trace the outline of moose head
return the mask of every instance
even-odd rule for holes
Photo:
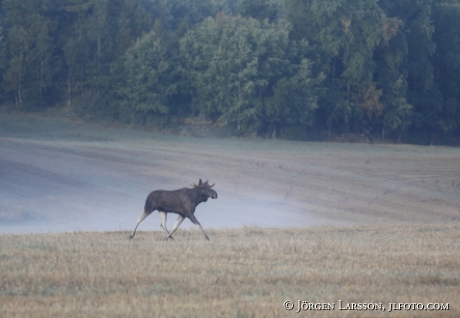
[[[201,178],[200,177],[198,185],[194,183],[193,182],[194,189],[197,189],[203,201],[206,202],[209,197],[213,199],[217,199],[217,192],[212,189],[211,188],[216,184],[209,185],[208,180],[204,181],[203,183]]]

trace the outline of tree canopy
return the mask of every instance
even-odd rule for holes
[[[84,116],[103,116],[112,120],[131,121],[144,125],[162,125],[188,117],[199,118],[212,125],[230,127],[235,135],[254,134],[277,137],[292,129],[307,137],[312,131],[327,133],[354,133],[381,138],[428,143],[439,137],[457,137],[460,131],[460,0],[163,0],[0,0],[0,102],[22,110],[33,110],[62,105],[73,107]]]

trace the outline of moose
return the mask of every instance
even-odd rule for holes
[[[198,225],[207,240],[210,240],[201,225],[196,218],[194,214],[197,205],[208,200],[208,198],[217,199],[217,192],[211,189],[215,184],[209,185],[208,180],[204,183],[200,178],[197,186],[194,182],[193,184],[193,188],[183,188],[176,190],[169,191],[165,190],[157,190],[150,193],[147,197],[144,208],[143,214],[139,216],[137,223],[132,233],[129,237],[131,240],[134,236],[138,225],[149,215],[155,210],[159,211],[161,219],[161,226],[167,234],[166,240],[173,239],[172,235],[178,228],[185,218],[189,218],[195,225]],[[167,213],[173,213],[180,214],[171,232],[167,230],[166,225]]]

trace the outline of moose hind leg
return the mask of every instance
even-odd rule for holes
[[[161,219],[161,224],[160,224],[164,231],[168,233],[166,234],[169,234],[169,232],[166,227],[167,213],[162,211],[159,211],[159,212]]]
[[[161,220],[161,224],[160,224],[163,229],[168,235],[170,234],[169,231],[168,231],[166,226],[167,214],[166,212],[161,211],[159,212],[160,214]],[[172,239],[173,239],[172,235],[171,238]]]
[[[176,231],[185,218],[184,216],[180,215],[179,215],[178,219],[176,221],[172,230],[166,238],[167,241],[170,238],[172,238],[172,234]]]
[[[137,223],[133,231],[129,237],[131,240],[134,236],[138,226],[150,213],[148,213],[144,211],[144,213],[138,217]]]

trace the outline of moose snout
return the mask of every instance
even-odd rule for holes
[[[212,194],[211,198],[213,199],[217,199],[218,195],[217,197],[217,193],[213,193],[215,194]]]

